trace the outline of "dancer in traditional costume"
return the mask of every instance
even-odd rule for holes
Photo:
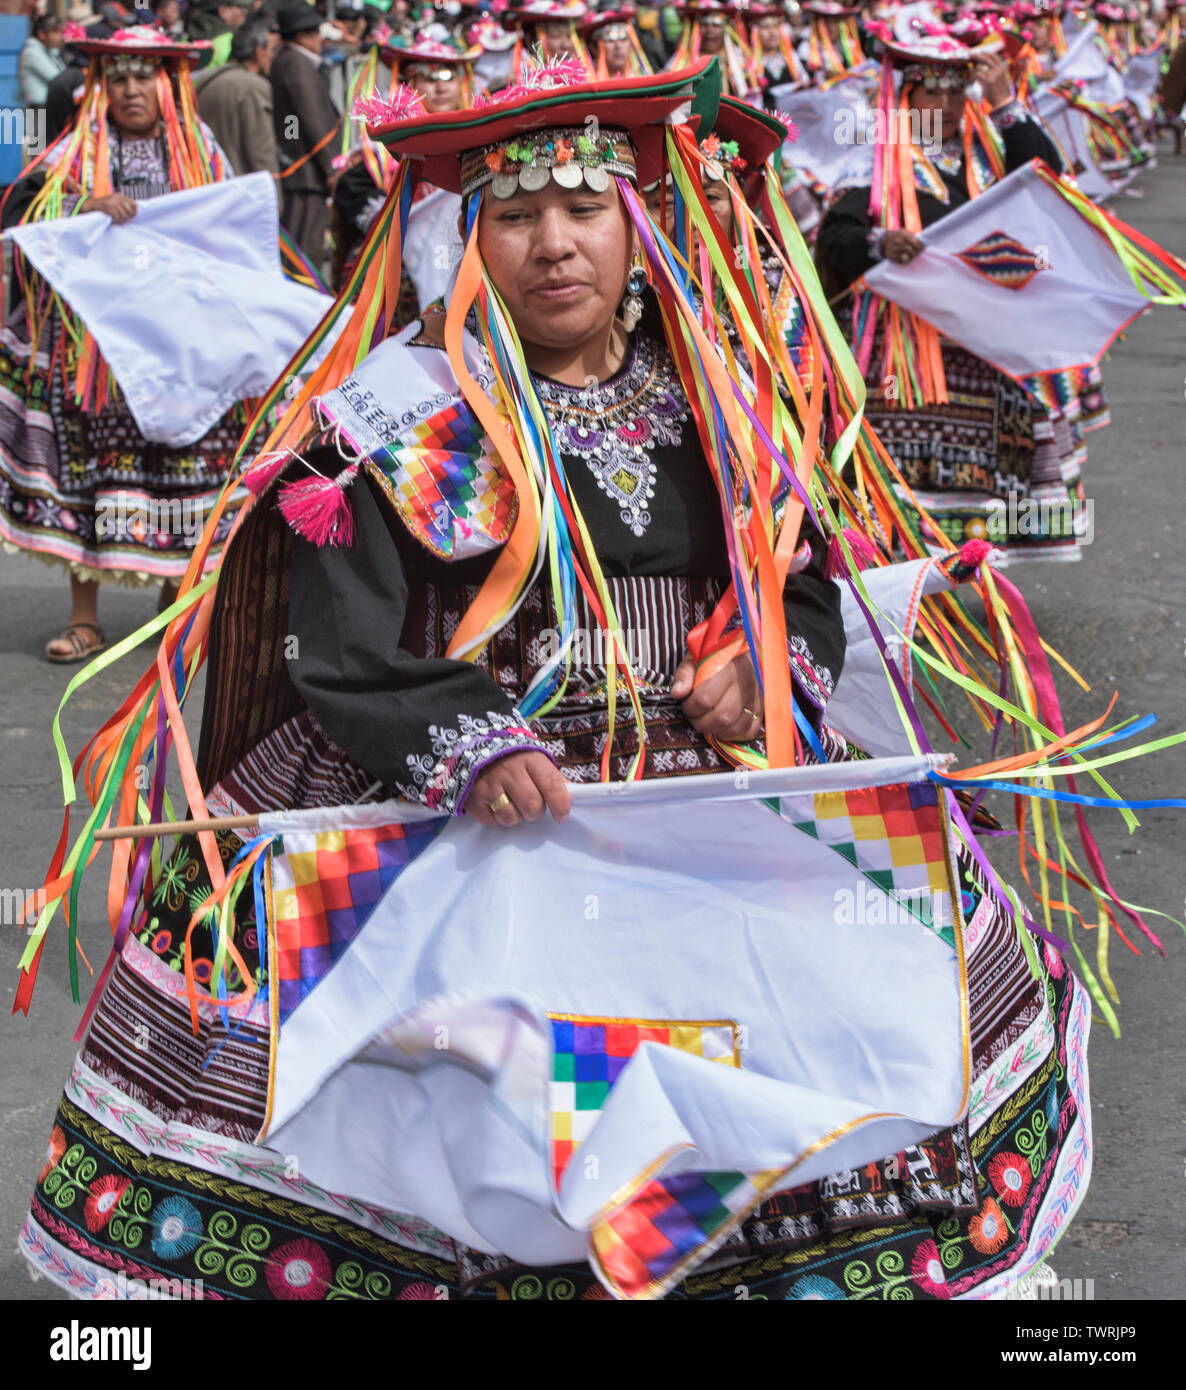
[[[739,23],[739,11],[735,5],[717,0],[690,0],[675,7],[683,22],[683,29],[674,55],[668,65],[669,70],[680,69],[707,56],[717,56],[720,65],[722,92],[743,98],[756,91],[752,52]]]
[[[826,80],[844,76],[866,60],[858,26],[860,7],[847,6],[836,0],[809,0],[804,8],[808,18],[808,35],[805,67],[816,80]]]
[[[749,43],[754,66],[753,87],[763,89],[790,84],[805,84],[811,79],[797,52],[785,11],[780,5],[764,5],[760,4],[747,7],[746,14],[750,20]]]
[[[783,374],[793,370],[803,382],[811,376],[810,353],[804,354],[808,338],[804,307],[777,245],[754,233],[750,218],[736,215],[743,203],[757,213],[767,228],[780,225],[768,203],[772,197],[779,197],[777,176],[773,182],[767,177],[767,166],[789,136],[782,121],[733,98],[722,97],[714,128],[699,142],[704,197],[734,264],[743,268],[755,292],[764,322],[776,326],[789,356],[779,360]],[[716,309],[721,315],[739,365],[749,373],[752,369],[718,275],[706,274],[713,285]],[[673,189],[669,180],[665,199],[659,195],[663,185],[656,182],[644,190],[650,215],[665,223],[668,236],[676,237]],[[709,264],[705,248],[696,248],[702,271]],[[796,216],[787,199],[786,218]],[[785,380],[781,389],[791,390]]]
[[[246,418],[236,406],[191,447],[173,448],[144,439],[87,330],[32,271],[26,268],[24,301],[0,332],[0,540],[70,571],[71,613],[66,629],[45,648],[51,662],[80,662],[106,644],[97,613],[100,582],[142,585],[164,581],[163,602],[185,571],[202,526],[223,486]],[[71,44],[91,59],[74,127],[9,190],[3,225],[97,210],[122,223],[135,216],[137,202],[220,180],[234,173],[198,115],[190,72],[209,58],[209,44],[175,41],[145,26],[96,40],[73,34]],[[184,333],[184,324],[171,324],[168,331]]]
[[[592,74],[593,63],[581,31],[589,10],[582,0],[527,0],[526,4],[505,12],[505,18],[513,21],[518,30],[511,61],[510,78],[512,82],[522,80],[538,60],[546,64],[564,61],[577,62]]]
[[[632,6],[620,9],[603,10],[592,14],[584,22],[583,33],[593,58],[596,75],[601,79],[646,74],[652,70],[633,24],[637,12]]]
[[[439,41],[422,34],[412,39],[380,45],[379,54],[392,75],[391,85],[406,84],[418,93],[429,112],[456,111],[471,107],[475,96],[474,63],[481,57],[481,46]],[[332,227],[334,242],[331,283],[339,290],[350,274],[358,252],[381,209],[394,174],[394,160],[365,137],[336,186],[333,202]],[[412,276],[404,276],[400,327],[418,315],[422,297]],[[447,261],[438,268],[444,272],[460,257],[460,248],[453,215],[451,226],[447,216],[436,228],[445,239],[440,244],[442,252],[449,250]],[[357,95],[355,111],[362,114],[377,93],[373,85]],[[428,196],[431,188],[422,183],[418,191],[421,200]],[[435,287],[422,302],[430,303],[438,291]],[[435,259],[431,248],[427,258]]]
[[[600,920],[579,944],[560,915],[517,916],[510,941],[472,877],[569,812],[571,785],[609,779],[686,779],[759,755],[820,774],[855,755],[827,721],[847,674],[839,587],[824,575],[823,535],[816,528],[822,357],[837,339],[793,226],[785,232],[817,330],[812,385],[783,405],[758,345],[766,332],[738,274],[731,291],[775,456],[740,411],[669,248],[634,191],[670,166],[702,239],[715,236],[695,180],[703,156],[675,113],[695,107],[702,130],[713,129],[715,97],[703,66],[634,83],[519,86],[474,112],[427,114],[403,92],[370,128],[401,164],[462,196],[468,245],[448,309],[386,339],[380,317],[397,268],[375,259],[341,344],[249,473],[259,498],[238,528],[212,598],[168,642],[208,642],[211,659],[195,785],[217,812],[336,806],[353,826],[296,864],[299,825],[274,863],[293,861],[295,882],[242,893],[273,832],[185,835],[145,888],[149,844],[119,860],[115,954],[59,1111],[20,1247],[40,1272],[82,1296],[104,1296],[118,1275],[203,1280],[204,1297],[415,1299],[735,1298],[927,1298],[979,1297],[1013,1288],[1062,1234],[1090,1174],[1085,992],[1057,951],[1036,943],[945,791],[924,780],[895,813],[937,845],[939,883],[956,874],[944,947],[921,921],[901,937],[898,986],[859,1006],[862,952],[831,961],[848,1030],[913,986],[925,960],[952,972],[953,1032],[929,1049],[930,1015],[906,1010],[865,1053],[851,1030],[833,1059],[848,1086],[921,1041],[914,1075],[954,1077],[950,1118],[885,1155],[872,1131],[831,1120],[809,1180],[786,1149],[759,1181],[703,1170],[709,1133],[685,1144],[686,1171],[670,1173],[664,1158],[597,1221],[559,1216],[564,1175],[606,1182],[589,1135],[653,1064],[657,1081],[646,1124],[667,1124],[677,1071],[719,1116],[762,1078],[763,1028],[737,1053],[730,1022],[672,1030],[655,1017],[729,1020],[735,986],[754,977],[780,1006],[807,958],[774,961],[782,926],[702,959],[682,922]],[[459,864],[460,880],[434,879],[369,978],[379,991],[403,974],[420,921],[447,895],[449,921],[419,959],[443,949],[461,974],[478,949],[498,956],[476,988],[507,993],[478,1017],[462,985],[445,1035],[366,1023],[376,994],[346,1010],[328,1003],[383,924],[369,912],[403,869]],[[287,1049],[311,1006],[326,1011],[306,1105],[292,1111]],[[100,761],[154,741],[161,795],[173,720],[108,725]],[[501,1074],[497,1053],[514,1017],[525,1070],[485,1107],[482,1134],[468,1126],[471,1091]],[[621,938],[636,953],[607,996],[628,1019],[590,1018],[605,943]],[[390,792],[434,818],[375,839],[364,804]],[[363,1109],[340,1089],[358,1025],[374,1043]],[[516,970],[525,962],[548,973],[552,1015],[540,1015]],[[827,885],[848,861],[811,830],[804,841]],[[316,1122],[282,1149],[267,1137],[274,1097],[285,1118]],[[25,1008],[45,939],[45,915],[27,950],[17,1005]],[[396,1095],[402,1058],[426,1086],[416,1115]],[[575,645],[580,629],[608,633],[609,653]],[[400,187],[384,213],[397,259]],[[814,929],[836,949],[832,897]],[[952,575],[969,575],[981,553],[949,554]],[[787,1045],[794,1054],[814,1043],[795,1017]],[[785,1105],[766,1100],[757,1127],[780,1124]],[[719,931],[737,914],[731,888],[719,897]],[[88,842],[52,871],[68,881]],[[458,1080],[451,1103],[432,1087],[441,1076]],[[810,495],[789,481],[801,453]],[[182,648],[160,668],[187,677]],[[736,1128],[750,1163],[757,1129]],[[835,357],[838,400],[851,370]],[[320,945],[301,925],[320,911]]]
[[[945,338],[941,343],[942,369],[949,401],[942,404],[942,388],[925,389],[915,400],[885,363],[881,330],[869,358],[870,422],[932,519],[956,543],[989,535],[1008,554],[1044,558],[1078,558],[1078,542],[1071,525],[1076,449],[1067,421],[1033,399],[1023,386]],[[913,188],[898,192],[902,207],[876,194],[873,147],[860,147],[838,184],[817,236],[816,252],[831,293],[836,294],[883,258],[907,263],[923,249],[915,233],[964,203],[1005,174],[1039,157],[1057,169],[1058,156],[1051,139],[1013,96],[1004,59],[992,53],[980,57],[945,34],[922,36],[909,45],[895,43],[886,33],[886,73],[896,67],[902,78],[900,97],[894,95],[889,74],[883,80],[883,102],[890,102],[886,120],[898,120],[899,109],[932,111],[941,123],[940,148],[929,157],[920,146],[912,147]],[[1000,531],[1001,510],[1011,496],[1048,500],[1046,527],[1029,522],[1026,534]],[[981,82],[988,119],[965,101],[964,91],[974,72]]]

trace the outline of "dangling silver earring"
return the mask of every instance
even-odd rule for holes
[[[636,263],[630,270],[627,283],[627,294],[622,307],[622,319],[627,333],[633,333],[641,318],[643,309],[641,294],[647,283],[646,271],[640,263]]]

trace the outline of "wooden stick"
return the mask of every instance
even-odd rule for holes
[[[111,827],[97,830],[94,837],[97,842],[127,838],[140,839],[234,828],[258,828],[259,814],[217,817],[170,822]]]

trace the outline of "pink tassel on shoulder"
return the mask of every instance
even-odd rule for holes
[[[243,470],[242,479],[245,486],[256,496],[261,495],[284,470],[294,455],[290,451],[284,450],[260,455]]]
[[[358,465],[350,464],[334,478],[318,477],[303,479],[281,488],[278,508],[295,533],[318,546],[329,544],[334,546],[351,545],[353,537],[353,516],[346,490],[357,475]]]

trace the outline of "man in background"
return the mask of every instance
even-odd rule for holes
[[[238,176],[262,170],[277,175],[278,158],[273,116],[273,93],[268,77],[279,41],[270,21],[253,18],[233,33],[229,61],[221,67],[195,75],[195,84],[199,111]]]
[[[278,18],[282,47],[273,60],[270,76],[273,90],[273,119],[278,148],[283,189],[282,222],[315,269],[323,268],[329,219],[328,198],[339,176],[332,165],[336,147],[334,136],[342,123],[320,68],[321,19],[316,10],[304,0],[289,0],[280,7]]]

